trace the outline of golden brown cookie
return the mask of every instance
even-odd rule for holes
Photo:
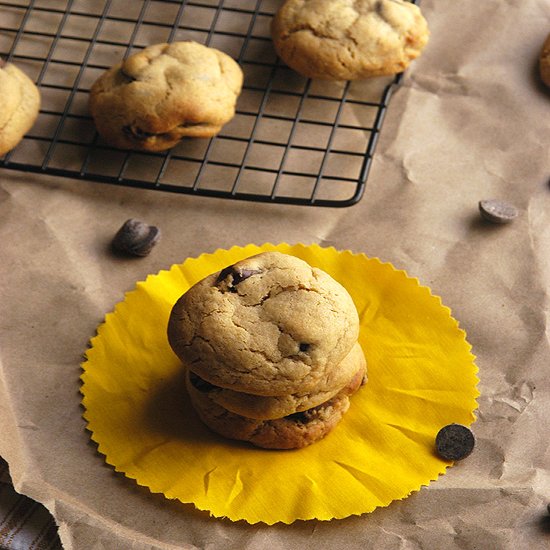
[[[103,74],[92,86],[89,101],[90,110],[98,132],[110,144],[118,148],[154,151],[162,151],[172,147],[185,137],[197,137],[202,138],[214,136],[234,116],[236,103],[242,87],[243,75],[239,65],[230,57],[221,51],[190,41],[151,45],[132,55]]]
[[[550,33],[544,43],[540,54],[539,61],[539,70],[541,78],[545,85],[550,87]]]
[[[276,52],[287,65],[302,75],[312,78],[331,80],[351,80],[400,73],[419,55],[428,41],[429,33],[427,23],[417,6],[404,0],[286,0],[272,21],[272,36]]]
[[[192,372],[188,370],[189,383],[193,384],[198,391],[207,391],[211,400],[229,411],[242,416],[262,420],[270,420],[280,418],[315,407],[327,401],[339,393],[344,392],[350,394],[354,393],[361,384],[365,383],[367,378],[366,363],[363,352],[359,344],[356,344],[340,364],[339,368],[345,372],[353,372],[344,386],[340,385],[329,391],[321,391],[310,393],[302,393],[271,397],[261,396],[231,390],[215,386],[205,381]]]
[[[359,318],[352,299],[344,287],[322,270],[314,268],[299,258],[277,252],[266,252],[241,261],[207,277],[188,290],[173,307],[168,326],[168,339],[172,348],[186,366],[202,378],[212,384],[236,391],[266,396],[280,396],[326,391],[342,386],[350,379],[350,373],[343,373],[338,366],[357,341],[359,330]]]
[[[40,93],[33,81],[22,71],[12,63],[7,63],[0,59],[0,101],[2,106],[0,110],[0,155],[5,154],[16,146],[33,125],[37,117],[40,107]]]
[[[209,392],[200,390],[191,383],[187,383],[187,388],[194,407],[204,424],[213,431],[227,438],[250,442],[255,446],[271,449],[295,449],[307,446],[323,438],[335,428],[349,408],[350,404],[349,393],[344,390],[326,402],[313,408],[281,418],[272,420],[261,420],[249,418],[233,413],[222,407],[210,399]]]

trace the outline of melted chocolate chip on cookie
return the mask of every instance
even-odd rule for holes
[[[133,138],[142,140],[147,139],[158,134],[147,132],[138,127],[128,125],[123,127],[123,132],[127,135]]]
[[[294,413],[292,414],[287,416],[286,418],[295,422],[302,423],[300,424],[305,424],[309,422],[311,420],[307,413],[309,411],[303,411],[301,412]]]
[[[233,265],[225,268],[221,271],[216,281],[216,286],[218,286],[222,283],[227,283],[227,289],[231,292],[236,292],[236,286],[243,281],[254,275],[261,273],[261,270],[245,269],[237,269]]]

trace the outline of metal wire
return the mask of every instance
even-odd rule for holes
[[[39,86],[43,101],[39,116],[34,126],[17,147],[0,159],[0,167],[21,171],[48,174],[109,184],[192,195],[276,203],[337,207],[349,206],[359,201],[363,195],[378,138],[392,93],[403,78],[371,79],[373,83],[324,83],[303,78],[286,67],[275,55],[269,33],[269,22],[278,6],[271,0],[195,0],[100,0],[22,0],[0,1],[0,56],[20,66]],[[107,145],[97,134],[87,110],[87,99],[92,82],[104,71],[134,51],[154,42],[183,40],[192,39],[225,51],[239,62],[246,77],[235,118],[218,135],[208,140],[186,139],[169,151],[158,153],[116,150]]]

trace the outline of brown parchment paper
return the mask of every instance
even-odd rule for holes
[[[423,56],[414,63],[391,102],[364,197],[354,208],[332,209],[254,204],[140,191],[7,171],[0,171],[0,454],[8,461],[16,489],[45,504],[58,524],[65,549],[215,549],[359,548],[390,549],[542,549],[550,546],[550,524],[545,507],[550,498],[550,406],[548,306],[550,283],[549,93],[539,84],[535,67],[539,50],[550,29],[550,3],[546,0],[423,0],[422,7],[432,29],[431,41]],[[481,381],[475,452],[432,485],[406,499],[367,515],[329,522],[304,522],[269,527],[215,519],[190,507],[150,493],[106,466],[85,431],[79,392],[80,360],[97,326],[136,281],[193,255],[254,241],[317,243],[377,256],[417,277],[443,299],[466,331],[476,357]],[[108,253],[110,239],[129,216],[161,226],[163,241],[144,259],[119,259]],[[494,197],[511,201],[520,209],[519,218],[509,226],[493,226],[479,221],[477,201]]]

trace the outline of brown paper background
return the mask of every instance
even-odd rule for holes
[[[414,63],[391,102],[363,200],[351,208],[335,209],[256,204],[164,194],[1,170],[0,175],[0,423],[0,454],[8,461],[16,489],[45,504],[57,520],[65,549],[269,548],[482,549],[542,549],[550,546],[550,522],[545,509],[550,497],[550,406],[548,306],[550,283],[549,93],[538,83],[536,59],[550,27],[550,3],[546,0],[423,0],[422,7],[433,33],[425,54]],[[442,297],[466,331],[476,357],[481,381],[475,453],[426,489],[369,515],[330,522],[314,521],[268,527],[208,518],[208,514],[150,493],[106,466],[85,430],[79,394],[80,360],[97,326],[136,281],[193,255],[254,241],[319,243],[376,256],[406,270]],[[110,239],[129,216],[160,226],[164,237],[149,257],[122,260],[109,254]],[[493,197],[511,201],[520,209],[520,217],[510,226],[494,226],[479,221],[477,201]]]

